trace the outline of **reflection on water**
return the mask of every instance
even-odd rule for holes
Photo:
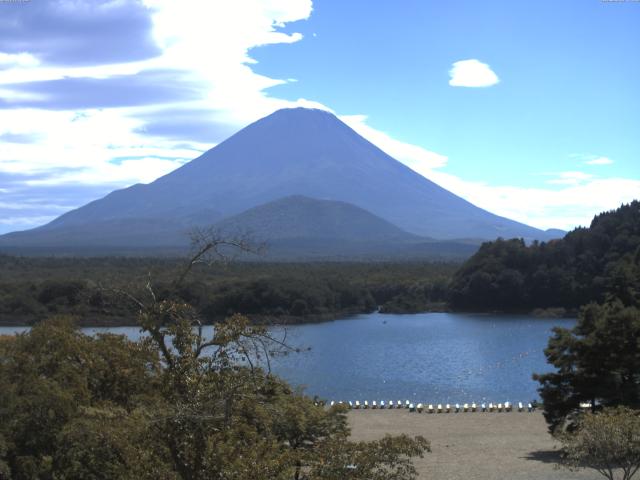
[[[306,386],[307,393],[329,399],[360,400],[368,399],[391,400],[406,399],[434,403],[484,401],[528,401],[536,397],[537,384],[531,380],[532,373],[549,370],[543,352],[553,326],[571,327],[576,321],[564,319],[542,319],[526,316],[453,314],[437,313],[402,315],[384,315],[376,313],[333,322],[287,327],[288,341],[296,346],[311,347],[310,351],[275,358],[272,362],[273,370],[294,384]],[[102,331],[123,334],[135,340],[141,334],[136,327],[120,327],[111,329],[91,328],[82,329],[90,335]],[[14,327],[0,327],[0,334],[22,330]]]

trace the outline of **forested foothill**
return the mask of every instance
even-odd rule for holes
[[[536,309],[560,308],[573,311],[591,302],[601,303],[615,298],[627,305],[638,305],[640,301],[640,202],[634,201],[615,210],[596,215],[589,228],[578,228],[569,233],[563,239],[527,245],[520,239],[505,240],[501,239],[483,244],[477,253],[457,271],[450,285],[450,306],[457,310],[482,311],[530,311]]]
[[[458,264],[433,262],[365,263],[291,263],[237,262],[195,265],[188,279],[175,292],[171,286],[176,273],[184,265],[184,259],[172,258],[82,257],[21,257],[0,255],[0,324],[28,325],[56,314],[74,315],[82,325],[131,325],[135,323],[136,305],[122,301],[117,294],[120,290],[134,291],[151,282],[161,298],[170,294],[196,307],[206,323],[212,323],[234,313],[243,313],[256,322],[295,323],[333,319],[351,314],[373,312],[381,305],[383,311],[396,312],[441,309],[446,301],[447,285]]]

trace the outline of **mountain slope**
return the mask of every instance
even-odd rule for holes
[[[319,110],[297,108],[278,111],[250,125],[193,161],[147,185],[140,184],[117,191],[61,216],[47,225],[34,230],[0,237],[0,245],[19,244],[24,241],[45,246],[53,231],[60,242],[66,237],[69,241],[81,243],[84,236],[94,236],[97,228],[105,238],[119,238],[118,242],[143,247],[147,245],[143,232],[134,226],[142,221],[156,225],[174,225],[166,236],[180,236],[183,229],[191,225],[209,225],[253,207],[290,195],[303,195],[319,199],[347,202],[366,210],[410,233],[441,239],[468,238],[492,239],[499,236],[545,239],[551,234],[490,213],[477,207],[431,182],[394,159],[356,133],[332,114]],[[116,226],[125,224],[133,226],[131,232]],[[159,240],[150,238],[151,245]]]

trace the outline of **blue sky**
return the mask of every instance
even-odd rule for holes
[[[301,105],[328,109],[370,140],[413,169],[483,208],[542,228],[586,225],[594,214],[640,196],[640,54],[640,2],[588,0],[517,2],[495,1],[373,1],[245,0],[209,2],[197,0],[51,0],[0,3],[0,232],[33,227],[111,191],[138,182],[148,182],[182,165],[245,125],[279,108]]]
[[[545,183],[545,175],[559,170],[584,169],[579,159],[570,155],[580,153],[616,159],[605,174],[637,177],[640,172],[640,54],[640,4],[589,1],[484,2],[455,0],[444,2],[407,1],[399,2],[318,2],[309,20],[290,25],[289,30],[302,32],[306,39],[289,46],[270,46],[251,53],[258,62],[255,71],[275,78],[296,78],[297,82],[273,88],[271,94],[292,100],[310,97],[342,113],[367,113],[369,124],[398,138],[449,156],[448,172],[488,182],[535,186]],[[452,88],[448,83],[452,62],[472,58],[488,64],[501,81],[489,88]],[[602,169],[588,168],[588,172],[601,174]]]

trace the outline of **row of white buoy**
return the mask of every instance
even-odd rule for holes
[[[404,403],[400,400],[396,402],[392,401],[387,402],[383,401],[378,402],[374,400],[370,403],[366,400],[362,403],[357,400],[355,402],[331,401],[330,406],[341,404],[346,404],[351,409],[407,409],[411,412],[442,413],[481,412],[509,412],[514,411],[514,405],[509,402],[495,404],[494,402],[477,404],[474,402],[470,404],[466,403],[460,405],[459,403],[453,404],[427,404],[419,403],[415,404],[407,400]],[[525,405],[519,401],[515,411],[522,412],[526,411],[531,412],[536,409],[531,402]]]

